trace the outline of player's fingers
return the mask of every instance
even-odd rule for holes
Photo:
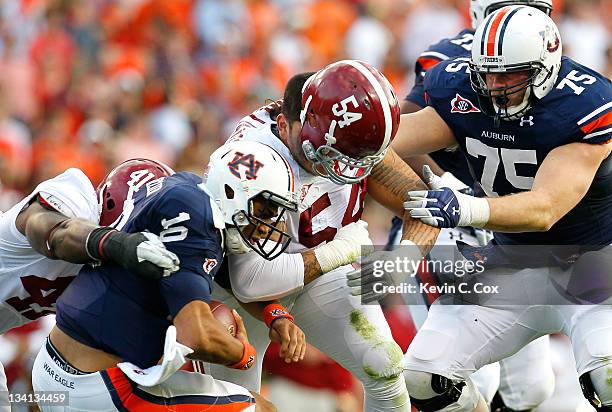
[[[416,208],[410,210],[410,216],[417,219],[426,218],[432,217],[432,211],[431,209],[423,208]]]
[[[361,277],[361,269],[359,268],[360,269],[355,269],[351,271],[346,273],[346,278],[349,280],[360,279]]]
[[[302,331],[301,337],[302,341],[301,346],[300,358],[299,359],[300,361],[304,359],[306,352],[307,348],[306,337],[305,339],[305,335]]]
[[[290,341],[289,328],[284,325],[285,322],[281,320],[278,321],[284,322],[283,323],[282,327],[279,333],[281,337],[281,346],[280,353],[281,357],[286,358],[287,358],[287,355]]]
[[[246,329],[242,318],[239,314],[235,309],[232,309],[232,314],[236,322],[236,335],[239,336],[246,337]]]
[[[304,344],[304,334],[300,329],[296,327],[296,348],[294,352],[293,361],[293,362],[297,362],[301,359],[300,358]]]
[[[423,198],[424,199],[428,197],[428,190],[420,190],[418,191],[409,191],[408,194],[411,199],[419,198]]]
[[[286,357],[285,362],[290,363],[294,357],[296,357],[295,353],[298,346],[298,336],[295,325],[292,325],[294,326],[290,328],[290,340]]]

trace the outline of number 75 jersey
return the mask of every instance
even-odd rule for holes
[[[471,87],[468,69],[469,58],[461,58],[441,63],[429,70],[425,77],[425,91],[428,105],[433,107],[452,130],[462,151],[466,156],[473,176],[488,196],[502,196],[531,189],[536,172],[548,154],[557,147],[571,143],[604,144],[612,140],[612,89],[611,80],[563,56],[559,77],[553,90],[533,106],[526,115],[516,121],[502,121],[496,126],[493,119],[479,111],[477,96]],[[547,232],[513,233],[495,234],[499,244],[563,244],[606,245],[612,243],[612,216],[609,212],[612,202],[612,161],[609,156],[601,165],[589,190],[580,203]]]

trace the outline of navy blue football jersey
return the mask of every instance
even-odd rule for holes
[[[416,62],[415,67],[415,84],[405,99],[417,105],[422,108],[427,105],[425,98],[424,85],[424,80],[426,72],[439,63],[445,61],[459,57],[464,57],[469,58],[474,34],[472,30],[465,29],[456,36],[452,38],[446,38],[428,48],[425,52],[421,53]],[[444,170],[450,172],[469,187],[473,187],[474,183],[473,179],[469,172],[466,159],[460,151],[452,151],[440,150],[430,154],[433,160]]]
[[[610,80],[564,56],[558,79],[553,90],[541,100],[535,104],[525,116],[515,121],[503,121],[496,127],[493,118],[485,115],[476,107],[477,97],[470,84],[467,61],[461,58],[441,63],[429,70],[425,80],[425,90],[428,102],[452,129],[459,144],[467,159],[474,177],[488,196],[500,196],[529,190],[539,166],[550,151],[562,145],[577,142],[592,144],[603,144],[612,139],[612,88]],[[554,244],[606,245],[612,243],[612,160],[610,156],[601,165],[588,192],[577,206],[546,232],[514,233],[496,233],[496,241],[501,244]]]
[[[166,329],[183,306],[194,300],[210,301],[212,281],[224,258],[221,234],[214,224],[210,198],[200,186],[202,182],[198,176],[190,173],[178,173],[172,176],[149,182],[135,193],[133,207],[123,228],[127,232],[149,231],[159,236],[167,248],[180,258],[180,270],[169,276],[156,281],[143,280],[118,266],[112,264],[95,267],[85,266],[57,302],[57,326],[75,339],[87,345],[116,355],[143,368],[155,365],[162,356]]]

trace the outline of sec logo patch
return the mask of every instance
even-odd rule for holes
[[[455,98],[451,102],[451,113],[464,113],[462,114],[477,112],[481,111],[469,100],[461,96],[457,93]]]

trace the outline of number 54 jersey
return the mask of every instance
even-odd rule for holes
[[[467,159],[474,178],[482,187],[487,196],[500,196],[530,190],[538,168],[549,153],[557,147],[571,143],[604,144],[612,140],[612,88],[610,80],[564,56],[555,89],[534,105],[526,115],[516,121],[502,121],[495,126],[494,119],[482,113],[477,106],[477,96],[471,87],[468,71],[468,58],[462,58],[443,62],[430,69],[425,76],[425,91],[428,105],[433,107],[451,129]],[[579,203],[547,232],[511,233],[496,233],[495,237],[498,244],[585,245],[609,245],[612,241],[612,157],[608,157],[601,165],[587,193]]]
[[[95,190],[87,177],[80,170],[72,168],[61,174],[38,185],[32,193],[5,213],[0,215],[0,334],[55,311],[55,303],[57,299],[77,274],[82,265],[74,264],[59,260],[51,260],[33,249],[25,236],[16,229],[16,217],[38,194],[42,195],[47,203],[57,211],[71,218],[82,218],[96,224],[99,220],[99,210]]]
[[[366,179],[353,185],[338,185],[323,177],[311,175],[298,165],[288,148],[280,139],[276,123],[264,107],[241,119],[228,141],[241,140],[256,141],[272,147],[282,155],[288,162],[296,178],[296,186],[299,191],[298,213],[288,213],[287,224],[287,231],[293,239],[287,250],[288,253],[298,253],[333,239],[340,228],[360,219],[363,211],[363,206],[366,193]]]

